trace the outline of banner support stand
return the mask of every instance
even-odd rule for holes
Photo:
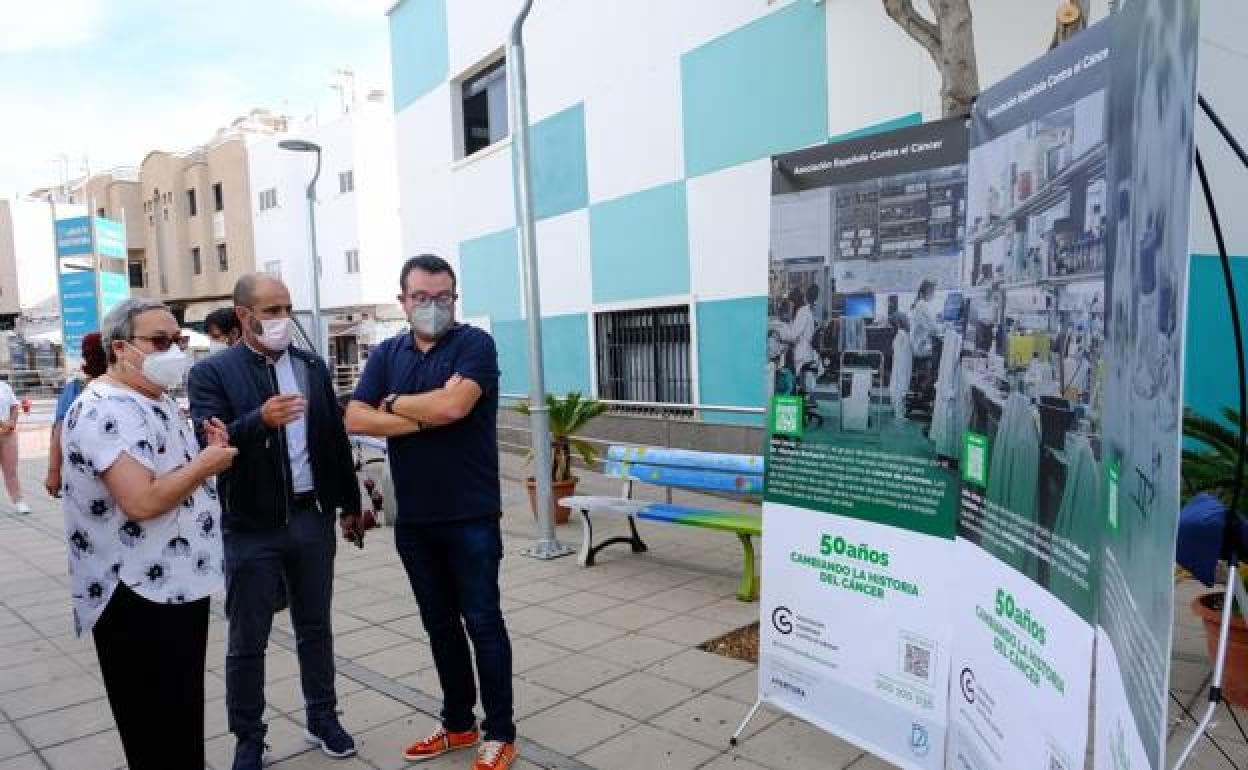
[[[729,740],[729,745],[733,747],[737,746],[741,735],[743,734],[761,706],[765,703],[762,698],[758,698],[754,703],[732,736]]]
[[[1180,770],[1185,765],[1202,737],[1204,737],[1219,704],[1223,702],[1221,690],[1224,674],[1225,663],[1228,652],[1230,623],[1236,598],[1243,607],[1248,607],[1248,591],[1244,588],[1240,573],[1242,567],[1236,563],[1229,568],[1227,587],[1224,598],[1217,651],[1214,662],[1214,672],[1210,687],[1210,697],[1203,716],[1171,770]]]

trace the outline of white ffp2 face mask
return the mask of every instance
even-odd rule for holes
[[[293,334],[292,323],[287,317],[280,319],[272,319],[258,320],[262,330],[258,333],[259,343],[269,351],[275,353],[283,352],[290,346]]]
[[[225,350],[229,348],[229,343],[218,340],[212,340],[209,342],[208,349],[210,354],[214,354]]]
[[[182,384],[194,362],[193,358],[176,345],[163,352],[145,354],[141,369],[142,376],[153,384],[167,391],[176,388]]]

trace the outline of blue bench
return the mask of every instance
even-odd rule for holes
[[[636,529],[636,519],[736,533],[743,549],[742,575],[736,598],[753,602],[758,596],[753,539],[762,535],[761,514],[716,510],[704,507],[632,499],[634,484],[638,482],[666,488],[731,496],[740,499],[758,499],[763,491],[763,460],[762,456],[614,445],[607,450],[604,474],[625,482],[621,497],[575,496],[563,498],[560,503],[579,512],[582,520],[582,542],[577,561],[584,567],[593,567],[596,554],[609,545],[627,542],[635,554],[649,550]],[[613,537],[594,545],[591,517],[593,513],[620,515],[627,517],[630,533],[628,537]]]

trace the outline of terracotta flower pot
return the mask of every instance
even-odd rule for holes
[[[1242,707],[1248,707],[1248,625],[1243,616],[1232,616],[1230,629],[1223,687],[1224,698],[1232,704]],[[1191,606],[1202,621],[1206,632],[1207,647],[1211,662],[1216,655],[1221,622],[1223,593],[1205,594],[1194,599]]]
[[[578,480],[575,476],[571,479],[552,483],[552,505],[554,509],[554,522],[558,525],[567,523],[570,517],[570,509],[562,505],[558,505],[558,501],[574,494]],[[535,481],[531,476],[526,483],[532,511],[535,519],[537,510],[537,490]]]

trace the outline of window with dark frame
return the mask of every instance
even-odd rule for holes
[[[199,247],[191,247],[191,255],[193,274],[198,275],[202,274],[202,264],[201,251]]]
[[[216,245],[218,268],[220,272],[227,272],[229,267],[226,243],[220,243]]]
[[[186,192],[188,217],[193,217],[197,216],[197,197],[195,189],[188,189]]]
[[[349,274],[358,274],[360,269],[359,262],[359,249],[350,249],[345,252],[346,262],[346,272]]]
[[[348,170],[339,173],[339,178],[340,194],[346,194],[354,191],[354,174],[353,170]]]
[[[505,60],[500,58],[480,72],[464,80],[461,85],[462,115],[462,131],[464,158],[508,137],[508,110]]]
[[[689,306],[671,306],[666,307],[619,311],[595,314],[596,350],[599,398],[610,400],[689,404],[692,400],[691,334]]]
[[[276,188],[270,188],[259,192],[259,210],[262,212],[277,207],[277,192]]]
[[[219,182],[212,185],[214,201],[214,211],[223,211],[224,206],[223,195],[223,190],[222,183]]]
[[[128,263],[129,285],[133,288],[143,288],[145,285],[144,264],[140,261],[131,261]]]

